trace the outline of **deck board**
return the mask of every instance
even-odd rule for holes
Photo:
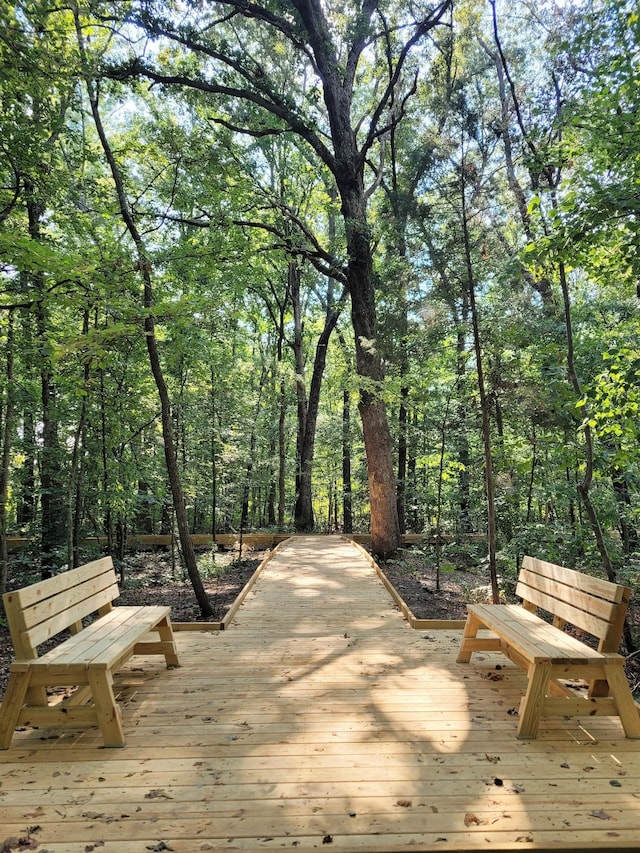
[[[500,655],[484,653],[468,665],[456,664],[460,630],[412,630],[367,560],[353,545],[336,537],[310,537],[281,545],[243,601],[227,631],[177,633],[182,668],[168,671],[154,658],[134,658],[116,679],[127,744],[123,750],[103,749],[98,729],[82,731],[27,730],[16,734],[11,749],[0,754],[0,849],[11,836],[48,853],[175,851],[183,852],[242,850],[415,851],[640,849],[640,742],[626,740],[617,718],[544,720],[536,741],[517,741],[515,710],[525,686],[524,675]]]

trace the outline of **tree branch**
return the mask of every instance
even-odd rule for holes
[[[291,107],[271,93],[269,98],[253,90],[217,84],[201,78],[191,77],[184,74],[164,74],[155,70],[137,56],[133,61],[125,65],[104,68],[104,75],[110,78],[123,81],[134,77],[145,77],[157,84],[182,86],[209,94],[219,95],[251,103],[286,123],[290,129],[307,141],[316,153],[331,171],[335,171],[335,159],[333,154],[322,141],[314,129],[309,126]],[[183,44],[198,52],[201,46],[184,40]],[[222,62],[237,70],[235,66],[227,61],[223,57],[219,57]],[[247,128],[241,132],[252,133],[251,129]],[[165,36],[174,38],[169,32]],[[240,71],[244,79],[248,78]],[[180,42],[178,38],[173,39]]]

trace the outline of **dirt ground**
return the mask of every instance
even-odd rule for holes
[[[440,572],[436,571],[433,554],[417,548],[400,550],[394,559],[380,564],[387,577],[416,617],[422,619],[465,619],[467,602],[486,600],[488,593],[487,578],[472,554],[466,551],[443,557]],[[118,604],[170,604],[173,622],[201,621],[202,617],[190,583],[172,563],[171,557],[166,551],[159,550],[152,552],[138,552],[129,556],[124,567],[125,582]],[[260,551],[244,553],[241,561],[237,552],[218,552],[213,560],[210,553],[199,554],[199,568],[214,611],[207,621],[221,621],[266,554]],[[13,651],[8,628],[0,622],[0,698],[4,693]],[[26,567],[17,562],[10,574],[10,588],[18,588],[38,579],[28,576]],[[640,694],[640,655],[629,660],[627,672],[633,691]]]

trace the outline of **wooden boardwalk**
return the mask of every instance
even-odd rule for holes
[[[182,668],[167,672],[157,660],[136,658],[118,680],[127,741],[125,750],[101,749],[98,730],[80,732],[28,731],[16,733],[11,749],[0,754],[0,850],[37,850],[41,853],[115,853],[298,850],[356,851],[581,850],[640,850],[640,742],[626,740],[617,719],[544,722],[537,741],[516,741],[514,715],[524,683],[521,673],[499,656],[487,655],[467,666],[455,664],[460,630],[410,629],[372,567],[355,546],[336,537],[311,537],[282,545],[264,568],[225,632],[180,632],[177,636]]]

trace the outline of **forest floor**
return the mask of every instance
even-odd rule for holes
[[[479,567],[471,555],[463,550],[456,556],[449,557],[443,562],[441,571],[437,574],[432,555],[417,548],[400,550],[394,559],[379,564],[414,616],[420,619],[465,619],[467,602],[486,601],[489,591],[484,567]],[[118,600],[118,604],[170,604],[171,618],[173,622],[195,622],[203,620],[190,583],[182,574],[167,551],[158,549],[152,552],[137,552],[128,556],[124,568],[125,584]],[[204,621],[221,621],[268,552],[248,551],[239,559],[238,552],[231,552],[199,554],[199,568],[215,614]],[[4,693],[13,650],[8,629],[0,619],[0,698]],[[9,571],[11,590],[37,581],[22,563],[17,562]],[[627,674],[635,694],[640,697],[640,655],[628,661]],[[640,605],[635,616],[640,616]]]

